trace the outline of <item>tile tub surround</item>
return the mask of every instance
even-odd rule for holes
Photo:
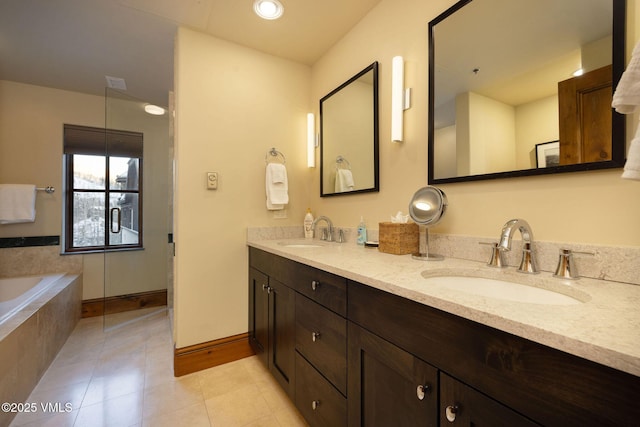
[[[80,319],[80,312],[82,292],[82,281],[79,275],[67,275],[57,281],[51,288],[44,292],[22,309],[0,325],[0,402],[18,403],[24,402],[58,353]],[[0,425],[7,425],[16,414],[0,412]]]
[[[521,337],[640,377],[640,287],[623,283],[586,278],[572,281],[553,278],[548,271],[532,276],[518,273],[513,269],[492,269],[481,262],[450,258],[437,262],[425,262],[413,260],[410,255],[392,255],[351,244],[335,244],[312,248],[295,248],[279,245],[277,240],[248,241],[250,246],[318,268],[376,288]],[[455,292],[438,286],[424,286],[422,275],[424,271],[477,276],[493,276],[517,282],[530,281],[560,292],[582,296],[586,303],[568,306],[554,306],[504,301]]]
[[[83,257],[76,255],[66,255],[64,256],[60,254],[61,249],[59,245],[57,246],[17,247],[9,248],[0,248],[0,277],[13,277],[51,273],[81,274],[83,267]]]

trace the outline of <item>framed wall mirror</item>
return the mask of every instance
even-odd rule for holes
[[[612,94],[624,70],[625,40],[625,0],[461,0],[429,23],[429,59],[428,182],[432,184],[623,167],[625,154],[625,118],[611,109]],[[544,148],[545,162],[537,157]]]
[[[379,160],[378,101],[378,63],[374,62],[325,96],[320,101],[320,171],[321,175],[320,186],[320,197],[343,195],[379,191]]]

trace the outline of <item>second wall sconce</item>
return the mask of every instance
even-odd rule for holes
[[[404,88],[404,61],[402,56],[395,56],[392,60],[392,100],[391,105],[392,109],[391,120],[391,136],[392,142],[403,142],[403,112],[410,107],[411,88]]]
[[[316,145],[315,128],[315,118],[313,113],[308,113],[307,116],[307,167],[311,168],[315,167],[315,149]]]

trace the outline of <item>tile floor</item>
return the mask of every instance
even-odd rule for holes
[[[91,427],[110,426],[197,427],[202,426],[225,427],[244,426],[285,427],[306,426],[304,421],[280,387],[254,356],[177,378],[173,377],[173,350],[169,319],[166,310],[149,309],[142,317],[127,321],[127,316],[140,316],[141,311],[118,314],[111,318],[120,325],[104,332],[102,317],[82,319],[26,402],[38,404],[38,412],[18,414],[10,426],[64,426]],[[41,403],[59,404],[60,412],[41,412]],[[66,406],[72,410],[65,413]]]

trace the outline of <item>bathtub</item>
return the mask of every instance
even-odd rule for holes
[[[52,274],[12,278],[0,278],[0,402],[17,403],[24,402],[49,366],[74,328],[81,316],[82,282],[81,275]],[[16,414],[9,412],[0,412],[0,426],[8,425]]]
[[[31,276],[12,278],[4,278],[0,279],[0,325],[6,319],[10,318],[13,314],[17,312],[31,301],[36,298],[43,292],[47,290],[49,286],[64,276],[63,274]]]

